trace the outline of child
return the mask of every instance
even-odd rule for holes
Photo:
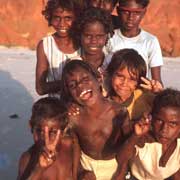
[[[66,98],[66,102],[70,102],[75,104],[79,106],[79,111],[80,113],[76,116],[74,116],[69,113],[69,116],[72,128],[75,132],[78,137],[80,145],[81,151],[81,164],[85,171],[89,174],[89,171],[94,172],[97,180],[111,179],[117,168],[117,163],[115,158],[114,158],[123,138],[123,134],[127,132],[124,131],[129,128],[129,124],[128,114],[126,108],[120,106],[114,102],[107,99],[103,97],[100,90],[99,77],[97,71],[84,61],[74,60],[67,63],[63,70],[62,82],[64,87],[62,95]],[[85,174],[83,170],[83,178]]]
[[[73,57],[77,56],[79,53],[79,46],[72,37],[70,32],[73,21],[77,18],[81,11],[80,2],[73,0],[49,0],[46,5],[45,10],[41,12],[45,17],[48,22],[49,26],[53,26],[55,33],[44,38],[38,43],[37,50],[37,54],[36,77],[36,92],[40,95],[48,94],[54,96],[58,95],[61,90],[60,83],[61,76],[64,65],[67,59]]]
[[[83,61],[86,61],[93,66],[93,68],[97,69],[101,75],[102,79],[102,84],[103,86],[104,85],[103,81],[104,77],[104,71],[101,67],[104,61],[105,55],[103,51],[103,49],[107,41],[109,35],[113,32],[111,19],[109,14],[103,10],[98,8],[90,7],[92,8],[87,9],[83,12],[81,17],[73,24],[75,24],[74,29],[76,35],[79,40],[79,44],[81,44],[82,52],[81,57]],[[105,90],[104,86],[101,87],[103,87],[103,93],[105,97],[107,93]]]
[[[150,81],[145,79],[146,75],[146,65],[144,59],[139,55],[137,51],[132,49],[123,49],[116,52],[115,52],[109,65],[108,64],[107,72],[109,88],[109,97],[115,101],[126,106],[128,110],[130,117],[130,119],[135,120],[140,119],[144,112],[149,112],[151,111],[152,103],[154,96],[154,94],[147,90],[144,90],[148,89],[154,92],[156,92],[162,90],[162,88],[161,84],[154,80]],[[145,87],[144,88],[143,90],[140,86]],[[145,83],[145,85],[142,84]]]
[[[79,44],[81,44],[82,50],[81,58],[85,61],[86,61],[90,64],[96,69],[101,72],[101,67],[104,61],[105,56],[103,51],[103,47],[104,47],[108,39],[108,35],[113,33],[111,32],[113,32],[111,19],[108,13],[98,8],[90,7],[92,8],[87,9],[83,12],[81,17],[75,22],[74,30],[76,37],[76,39],[79,39]]]
[[[88,0],[88,6],[97,7],[98,7],[105,10],[110,14],[111,14],[115,7],[118,1],[119,0]],[[120,24],[118,16],[111,15],[112,20],[113,28],[116,29],[120,27]]]
[[[78,157],[79,157],[78,153],[75,149],[75,145],[73,139],[69,136],[64,136],[63,132],[66,126],[67,122],[65,119],[66,110],[62,104],[59,100],[51,97],[47,97],[39,100],[34,104],[32,110],[32,114],[30,122],[31,130],[33,135],[34,141],[34,145],[30,147],[27,151],[23,153],[20,159],[19,166],[19,170],[18,179],[21,180],[27,179],[28,177],[31,179],[56,179],[62,180],[77,179],[77,170],[79,161]]]
[[[160,93],[156,96],[153,104],[152,115],[152,131],[149,131],[150,122],[147,117],[146,121],[141,121],[135,125],[135,131],[136,135],[132,135],[127,141],[121,149],[118,159],[121,163],[120,169],[122,170],[119,176],[119,180],[124,179],[124,174],[126,167],[128,161],[134,177],[140,180],[148,179],[149,180],[162,180],[168,178],[175,180],[180,180],[180,91],[172,89],[166,89]]]
[[[157,38],[153,35],[145,31],[139,27],[140,23],[144,16],[148,5],[149,4],[149,0],[119,0],[119,7],[118,5],[117,10],[119,17],[120,25],[120,29],[115,30],[115,32],[113,36],[109,41],[107,47],[107,51],[110,52],[114,52],[121,49],[126,48],[132,48],[138,51],[141,56],[142,56],[146,63],[147,69],[147,77],[151,77],[152,79],[157,80],[162,83],[161,78],[161,67],[163,64],[162,56],[160,46]],[[106,61],[110,61],[112,55],[108,57]]]

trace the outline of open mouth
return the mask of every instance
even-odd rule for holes
[[[65,29],[59,29],[58,31],[61,33],[66,33],[68,31]]]
[[[80,93],[79,97],[83,100],[87,100],[92,97],[92,90],[88,89],[89,90],[85,90]]]

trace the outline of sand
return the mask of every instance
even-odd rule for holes
[[[0,118],[0,179],[9,180],[16,179],[17,173],[18,160],[21,153],[27,149],[32,143],[32,138],[28,124],[28,121],[30,117],[31,107],[34,101],[39,98],[35,91],[35,71],[36,57],[35,52],[27,49],[21,48],[10,48],[0,47]],[[162,69],[162,77],[165,87],[172,87],[180,89],[180,81],[178,76],[180,76],[180,57],[178,58],[164,58],[164,65]]]

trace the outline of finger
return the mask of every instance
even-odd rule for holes
[[[145,84],[149,85],[150,84],[150,80],[147,78],[141,77],[141,79]]]
[[[151,90],[151,85],[144,84],[140,84],[140,87],[145,88],[143,89]]]
[[[45,145],[48,146],[49,144],[49,129],[46,125],[45,127]]]
[[[54,141],[52,145],[53,145],[54,148],[56,148],[56,146],[59,140],[60,136],[60,130],[58,130]]]

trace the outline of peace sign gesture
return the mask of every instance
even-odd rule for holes
[[[157,93],[163,90],[163,86],[159,81],[155,80],[151,79],[153,80],[146,79],[148,78],[141,77],[141,79],[144,83],[145,84],[141,84],[139,85],[145,89],[152,91],[153,93]]]
[[[46,125],[45,129],[45,133],[44,135],[45,141],[45,145],[41,153],[40,152],[39,163],[41,167],[47,167],[53,163],[56,159],[56,147],[58,143],[60,136],[60,130],[57,130],[55,137],[53,138],[50,137],[49,129]]]

